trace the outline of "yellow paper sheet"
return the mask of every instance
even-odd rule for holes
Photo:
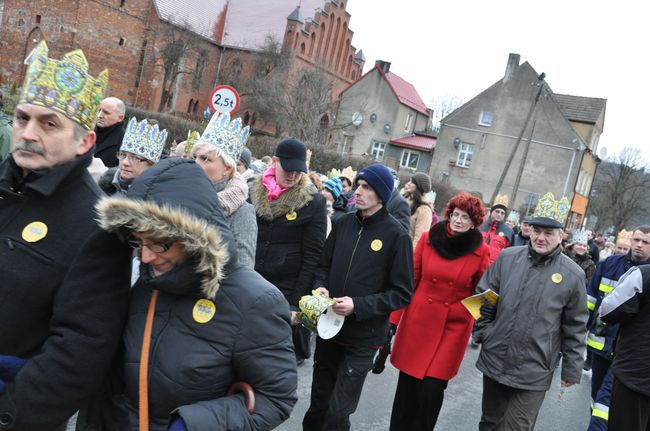
[[[496,305],[499,299],[499,295],[495,292],[490,289],[480,294],[473,295],[462,300],[461,303],[465,306],[475,319],[479,319],[481,316],[480,310],[481,306],[487,303],[494,305]]]

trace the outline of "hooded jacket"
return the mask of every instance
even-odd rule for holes
[[[327,230],[327,212],[325,199],[311,182],[307,175],[303,175],[298,183],[286,191],[277,200],[269,201],[267,197],[267,191],[262,182],[262,174],[250,184],[250,199],[256,211],[258,229],[255,270],[281,290],[291,306],[297,310],[298,302],[302,296],[310,293],[315,270],[322,252]]]
[[[109,232],[151,232],[156,238],[174,239],[182,245],[189,259],[163,275],[152,277],[149,265],[140,264],[140,277],[134,286],[123,344],[124,352],[121,362],[125,385],[123,407],[129,414],[127,429],[137,429],[139,364],[146,316],[153,290],[159,291],[153,324],[149,365],[150,431],[166,431],[174,417],[180,416],[189,429],[202,430],[222,429],[235,430],[273,429],[288,417],[296,400],[297,373],[290,336],[289,309],[281,293],[258,274],[237,261],[236,246],[214,195],[214,188],[202,169],[193,161],[171,158],[161,161],[138,177],[129,189],[126,197],[107,197],[98,204],[101,226]],[[237,380],[249,383],[255,391],[256,408],[252,415],[247,413],[242,394],[227,395],[228,390]]]
[[[541,258],[528,247],[513,247],[503,250],[497,259],[486,271],[477,287],[479,293],[490,289],[499,294],[496,319],[491,323],[479,318],[476,324],[475,338],[483,344],[476,367],[490,378],[504,385],[519,389],[545,391],[550,387],[555,367],[562,352],[562,380],[577,384],[581,379],[588,313],[586,303],[584,273],[570,258],[562,254],[559,246],[549,255]]]

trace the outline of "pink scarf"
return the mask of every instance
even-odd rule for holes
[[[267,197],[270,202],[275,200],[279,198],[288,189],[280,185],[276,182],[275,173],[275,167],[271,166],[264,173],[262,179],[262,183],[268,192]]]

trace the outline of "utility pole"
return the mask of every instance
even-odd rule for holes
[[[532,139],[536,122],[534,119],[531,129],[530,134],[526,143],[517,175],[515,183],[513,189],[511,200],[514,209],[517,194],[523,172],[527,159],[528,152]]]
[[[538,77],[538,82],[539,88],[533,103],[528,113],[523,127],[515,143],[499,180],[496,186],[490,201],[490,203],[493,203],[503,184],[505,178],[522,138],[538,102],[540,98],[544,85],[545,73],[541,73]]]

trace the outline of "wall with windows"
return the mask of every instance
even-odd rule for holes
[[[400,147],[393,145],[387,144],[384,159],[385,163],[400,172],[418,171],[426,173],[431,162],[432,153],[424,152],[413,149]]]

